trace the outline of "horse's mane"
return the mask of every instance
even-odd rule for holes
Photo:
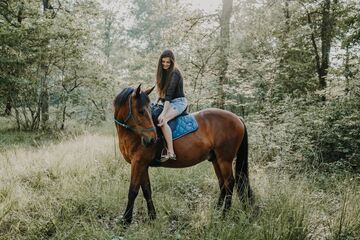
[[[125,104],[126,100],[127,102],[128,97],[134,90],[134,88],[129,87],[124,89],[123,89],[116,97],[114,101],[114,106],[116,107],[120,107]]]
[[[125,104],[130,94],[133,93],[134,89],[135,88],[128,87],[121,91],[117,96],[114,101],[114,106],[116,107],[120,107]],[[137,106],[135,106],[139,109],[141,109],[141,107],[150,103],[150,100],[148,96],[143,92],[141,92],[140,96],[137,101]]]

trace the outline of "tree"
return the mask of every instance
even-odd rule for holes
[[[74,112],[74,104],[79,103],[90,96],[86,92],[92,91],[97,81],[105,80],[107,82],[111,81],[110,77],[103,79],[100,64],[106,65],[105,57],[97,49],[95,42],[99,37],[95,35],[90,36],[91,30],[95,25],[93,20],[98,6],[91,1],[67,2],[42,1],[43,10],[34,2],[27,2],[19,0],[0,4],[0,19],[1,29],[0,40],[3,51],[0,60],[1,83],[0,88],[1,95],[0,102],[14,118],[18,129],[36,130],[50,127],[51,119],[56,120],[57,115],[60,111],[62,118],[59,125],[55,120],[53,125],[64,129],[66,111]],[[103,101],[109,93],[96,96],[96,101]],[[76,115],[80,118],[84,111],[77,111]],[[91,105],[92,101],[88,100],[87,105]]]
[[[224,86],[227,82],[227,76],[226,76],[228,68],[229,47],[230,43],[230,20],[232,12],[232,8],[233,0],[223,0],[222,13],[220,19],[220,36],[219,43],[220,49],[219,54],[220,52],[219,61],[219,71],[218,93],[217,106],[222,109],[224,109],[225,103],[225,97]]]
[[[332,42],[334,35],[334,29],[336,22],[336,9],[338,2],[337,0],[324,0],[321,2],[319,23],[315,23],[314,24],[313,15],[317,14],[317,11],[311,12],[307,10],[306,5],[303,5],[306,11],[308,24],[311,26],[312,31],[310,35],[314,53],[315,57],[316,69],[318,77],[318,90],[324,90],[327,85],[327,79],[328,71],[330,64],[330,59],[329,59]],[[326,99],[325,94],[322,94],[321,99],[323,102]],[[317,41],[316,38],[320,34],[320,41]],[[320,33],[315,33],[318,28]],[[318,45],[320,42],[320,51]],[[317,24],[321,26],[316,27]]]

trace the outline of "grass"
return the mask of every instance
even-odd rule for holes
[[[126,205],[129,182],[130,166],[122,160],[116,148],[113,133],[106,131],[101,133],[87,132],[80,136],[59,139],[53,142],[43,142],[34,147],[25,143],[9,148],[2,148],[0,154],[0,239],[230,239],[356,239],[360,234],[360,197],[359,179],[353,176],[311,174],[300,176],[290,176],[273,168],[267,168],[252,162],[250,171],[252,185],[256,195],[256,206],[253,210],[243,211],[236,194],[233,198],[233,206],[225,220],[214,208],[218,195],[217,180],[210,162],[204,162],[194,167],[180,170],[156,168],[150,168],[154,202],[158,215],[157,221],[148,221],[146,205],[141,192],[136,201],[133,224],[126,228],[114,223],[123,212]]]
[[[14,124],[11,119],[0,116],[0,152],[11,149],[22,148],[28,148],[28,149],[40,147],[52,143],[58,143],[62,140],[69,139],[83,134],[87,130],[83,127],[75,126],[70,127],[70,130],[66,131],[56,131],[52,130],[36,131],[23,131],[13,130],[16,128]]]

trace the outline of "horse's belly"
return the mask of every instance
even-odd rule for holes
[[[170,160],[161,164],[165,167],[177,168],[181,168],[193,166],[205,160],[207,160],[211,151],[211,144],[207,141],[199,136],[197,136],[197,131],[175,141],[174,142],[174,148],[177,158],[174,162]]]
[[[165,162],[161,163],[162,168],[163,167],[174,168],[184,168],[193,166],[207,159],[208,159],[208,154],[204,154],[203,156],[197,157],[193,156],[191,157],[185,156],[182,154],[177,154],[177,159],[175,160],[169,160]]]

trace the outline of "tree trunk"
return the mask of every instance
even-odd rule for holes
[[[17,130],[19,130],[20,132],[21,128],[20,119],[20,115],[18,110],[16,107],[14,108],[16,121],[17,126]]]
[[[223,5],[221,17],[220,22],[221,31],[220,32],[220,41],[219,46],[220,44],[219,68],[218,92],[217,101],[217,107],[224,109],[225,105],[225,97],[224,86],[227,82],[227,78],[226,74],[228,69],[228,60],[230,40],[230,20],[232,12],[232,8],[233,0],[223,0]]]
[[[66,117],[66,106],[67,108],[66,103],[65,101],[62,114],[62,122],[60,128],[60,130],[64,130]]]
[[[345,62],[344,65],[345,63],[344,76],[346,81],[345,84],[345,94],[348,95],[350,91],[350,76],[351,74],[349,64],[349,58],[350,60],[349,53],[349,45],[347,45],[346,48]]]
[[[289,64],[289,58],[291,53],[289,53],[289,43],[288,39],[290,30],[290,22],[291,18],[289,6],[289,1],[291,0],[285,0],[285,5],[283,9],[285,21],[284,22],[284,29],[280,38],[281,43],[281,47],[279,49],[279,67],[278,65],[279,72],[278,77],[281,82],[284,86],[284,87],[288,87],[286,85],[289,81],[289,76],[290,75],[286,74],[289,70],[287,69]]]
[[[7,97],[5,109],[5,113],[7,116],[11,115],[12,106],[11,104],[11,100],[10,93]]]
[[[308,22],[312,29],[311,38],[312,44],[314,48],[315,59],[316,63],[316,68],[318,76],[318,90],[324,90],[327,85],[327,81],[328,70],[330,63],[330,54],[331,46],[333,35],[333,30],[335,23],[335,17],[334,10],[331,14],[331,0],[324,0],[322,6],[321,17],[322,21],[320,27],[321,52],[321,57],[318,49],[315,37],[315,29],[311,26],[313,25],[311,17],[309,12],[307,13],[308,17]],[[322,94],[321,98],[322,102],[326,100],[325,94]],[[337,0],[334,0],[333,6],[337,4]]]
[[[47,77],[48,73],[48,66],[44,64],[42,64],[42,68],[41,66],[43,76],[41,80],[41,90],[40,99],[41,119],[41,127],[44,129],[46,129],[48,124],[49,116],[49,102],[48,85],[48,81]]]
[[[290,31],[290,22],[291,18],[290,14],[289,5],[290,0],[286,0],[285,3],[284,11],[285,23],[285,29],[284,33],[287,35]]]
[[[331,1],[329,0],[325,0],[324,5],[322,11],[321,37],[321,60],[319,72],[319,88],[320,90],[325,89],[327,85],[326,83],[326,79],[328,74],[329,62],[329,58],[331,46],[332,34],[332,24],[333,24],[331,20],[330,11]]]
[[[105,16],[105,25],[104,42],[104,53],[106,57],[107,63],[109,63],[110,55],[112,46],[111,33],[112,26],[113,20],[113,16],[110,15],[110,12],[109,14]]]
[[[45,12],[49,10],[53,10],[53,8],[50,3],[50,0],[42,0],[43,4],[43,11]]]
[[[48,75],[49,67],[47,64],[43,63],[41,65],[41,86],[40,99],[39,104],[40,102],[41,116],[41,128],[45,129],[48,128],[49,112],[49,103],[48,82],[48,78],[47,80]],[[51,11],[54,9],[53,8],[50,3],[50,0],[43,0],[43,8],[45,15],[47,11]]]

